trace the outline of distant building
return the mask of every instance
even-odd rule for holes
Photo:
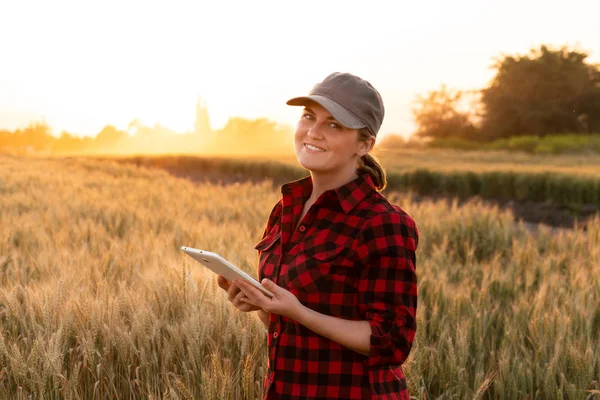
[[[206,102],[199,97],[198,96],[196,106],[196,112],[194,132],[195,134],[200,135],[207,138],[211,136],[213,132],[210,124],[208,110]]]

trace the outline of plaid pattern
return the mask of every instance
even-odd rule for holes
[[[410,352],[416,329],[417,286],[415,253],[418,242],[418,232],[414,220],[400,208],[389,203],[375,188],[369,174],[364,174],[347,184],[322,194],[308,212],[296,230],[296,223],[312,191],[311,176],[282,186],[282,197],[271,212],[261,241],[255,246],[259,254],[259,279],[268,278],[290,291],[306,306],[321,313],[346,319],[369,321],[372,331],[370,356],[364,356],[317,334],[287,317],[271,314],[268,335],[269,368],[265,380],[265,399],[409,399],[405,378],[401,366]]]

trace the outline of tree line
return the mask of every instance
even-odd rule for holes
[[[412,112],[418,128],[415,133],[416,138],[440,140],[450,143],[454,140],[486,143],[523,138],[516,146],[538,146],[535,137],[564,134],[585,134],[600,133],[600,65],[587,63],[588,53],[564,46],[556,49],[543,45],[523,55],[502,55],[496,59],[492,67],[496,74],[487,87],[475,90],[459,90],[442,85],[440,89],[416,97]],[[223,129],[206,134],[178,133],[159,125],[148,127],[135,120],[129,126],[128,133],[108,124],[94,137],[82,137],[65,132],[58,137],[52,136],[46,123],[36,123],[13,132],[0,130],[0,149],[18,149],[37,152],[66,153],[90,152],[95,153],[163,153],[167,152],[190,153],[224,153],[233,154],[284,152],[291,152],[293,128],[262,118],[254,120],[231,118]],[[379,142],[390,148],[403,146],[404,142],[399,136],[389,135]]]
[[[540,136],[573,133],[581,134],[600,133],[600,66],[586,62],[588,54],[582,51],[564,46],[555,50],[544,44],[523,55],[502,55],[496,59],[492,67],[496,74],[486,88],[466,91],[444,86],[423,96],[417,96],[413,113],[417,126],[416,136],[420,138],[443,139],[456,138],[486,142],[518,136]]]
[[[149,127],[136,120],[131,122],[127,131],[121,130],[111,125],[107,125],[95,136],[84,137],[64,132],[58,137],[52,135],[50,127],[45,122],[38,122],[14,131],[0,130],[0,151],[4,150],[31,153],[72,154],[80,153],[103,154],[160,153],[202,153],[243,154],[254,153],[258,154],[286,152],[291,152],[293,128],[264,118],[260,118],[252,120],[234,116],[222,129],[209,132],[198,133],[194,132],[178,133],[158,124]]]

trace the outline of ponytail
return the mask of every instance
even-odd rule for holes
[[[357,170],[360,173],[368,173],[373,181],[375,187],[379,192],[385,189],[387,185],[387,180],[386,173],[376,157],[370,154],[366,154],[358,159]],[[366,140],[368,137],[373,136],[368,129],[364,128],[359,130],[359,140]]]

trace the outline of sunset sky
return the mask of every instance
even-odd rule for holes
[[[196,97],[200,96],[207,101],[213,128],[222,127],[230,116],[253,118],[264,116],[294,126],[300,110],[284,105],[287,98],[306,94],[314,84],[333,71],[352,72],[370,81],[382,94],[386,108],[386,116],[381,132],[409,135],[414,128],[410,108],[415,95],[439,88],[440,84],[462,89],[482,88],[490,80],[492,59],[502,53],[523,53],[541,44],[574,45],[591,54],[589,61],[600,62],[600,0],[551,1],[529,0],[488,1],[472,0],[403,2],[399,1],[188,1],[21,1],[0,1],[0,129],[16,129],[43,117],[58,135],[62,130],[81,135],[94,135],[108,123],[125,130],[134,117],[149,125],[159,123],[180,132],[193,130]]]

